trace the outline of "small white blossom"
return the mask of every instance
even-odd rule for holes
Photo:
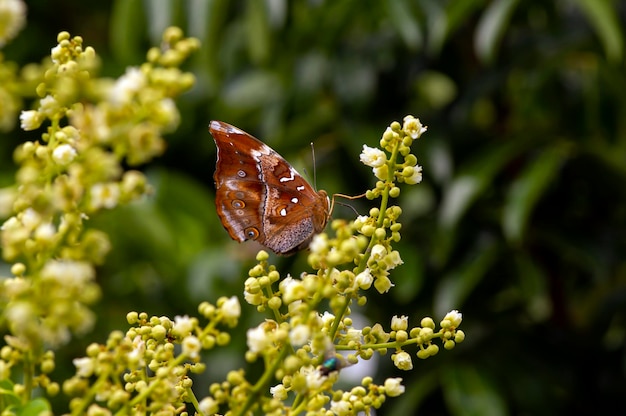
[[[346,342],[354,341],[357,342],[361,342],[362,340],[362,331],[358,329],[353,328],[349,328],[345,334],[345,338]]]
[[[51,242],[54,237],[56,233],[56,229],[54,225],[50,223],[44,223],[39,225],[35,231],[34,236],[37,241],[47,242]]]
[[[311,241],[309,248],[310,252],[318,254],[326,251],[328,247],[328,236],[324,233],[316,234]]]
[[[258,326],[247,331],[247,342],[248,348],[251,352],[256,353],[262,352],[264,349],[268,348],[271,344],[271,340],[262,325]]]
[[[397,250],[393,250],[392,252],[388,254],[385,258],[385,263],[387,270],[390,270],[394,268],[399,265],[403,265],[403,262],[398,251]]]
[[[64,166],[72,162],[76,156],[77,152],[71,145],[67,144],[62,144],[57,146],[52,153],[52,157],[55,162],[60,165]]]
[[[322,321],[324,326],[326,327],[330,327],[333,323],[335,319],[335,315],[332,314],[327,311],[325,311],[321,318]]]
[[[93,374],[95,367],[93,359],[88,357],[84,357],[78,358],[73,359],[73,363],[77,369],[77,376],[86,378],[89,377]]]
[[[339,401],[331,401],[330,411],[331,411],[333,415],[344,416],[354,415],[352,402],[342,400]]]
[[[375,244],[371,251],[371,258],[375,261],[379,261],[383,259],[387,254],[387,250],[384,246],[380,244]]]
[[[355,278],[355,284],[361,289],[366,290],[370,288],[373,282],[373,277],[369,268],[366,268],[363,272],[359,273]]]
[[[114,208],[117,204],[119,199],[120,193],[119,185],[116,183],[98,183],[93,185],[90,192],[91,198],[91,205],[93,209],[105,208],[109,209]]]
[[[19,0],[0,0],[0,47],[4,46],[9,40],[14,38],[21,29],[25,26],[26,20],[26,6],[24,2]]]
[[[20,125],[23,130],[27,131],[31,131],[39,128],[42,122],[42,119],[38,111],[34,110],[29,110],[20,112]]]
[[[298,347],[303,345],[308,342],[310,335],[310,329],[307,325],[301,324],[297,324],[289,333],[289,338],[292,345]]]
[[[419,183],[422,181],[422,167],[420,166],[415,166],[412,175],[408,177],[404,178],[405,183],[412,185]]]
[[[113,104],[120,105],[129,103],[133,98],[135,94],[145,87],[147,80],[145,75],[138,67],[131,67],[126,70],[126,73],[119,78],[117,80],[109,92],[109,99]]]
[[[136,336],[133,342],[134,348],[128,353],[126,355],[129,365],[133,369],[145,366],[144,354],[146,349],[145,342],[141,338],[141,336]]]
[[[391,329],[395,331],[402,330],[406,330],[408,327],[408,317],[404,315],[400,316],[395,315],[392,317],[391,324]]]
[[[93,266],[86,262],[67,260],[48,260],[41,271],[41,278],[45,280],[50,280],[59,282],[61,285],[69,287],[80,287],[95,278],[95,272]]]
[[[248,304],[253,305],[260,305],[262,302],[263,296],[263,292],[259,291],[255,293],[254,294],[247,291],[244,291],[244,299]]]
[[[185,355],[191,359],[195,359],[199,358],[199,353],[201,349],[201,342],[197,337],[193,335],[189,335],[183,339],[182,344],[182,351]]]
[[[360,161],[364,164],[373,168],[377,168],[382,166],[387,162],[385,153],[381,150],[377,148],[373,148],[365,145],[363,145],[363,150],[360,156]]]
[[[325,376],[324,376],[312,366],[301,367],[300,371],[304,376],[305,374],[306,384],[308,388],[308,391],[314,391],[319,389],[326,378]]]
[[[32,230],[36,228],[41,222],[41,216],[33,209],[29,207],[20,214],[19,215],[20,219],[22,223],[27,229]]]
[[[201,414],[208,415],[213,415],[217,413],[219,409],[219,404],[216,400],[211,397],[206,397],[199,401],[199,409],[197,409],[203,413]]]
[[[286,399],[287,399],[287,391],[283,384],[279,384],[270,388],[270,392],[275,399],[282,401]]]
[[[183,316],[175,316],[175,322],[172,328],[172,333],[183,338],[189,335],[195,326],[194,319],[190,318],[187,314]]]
[[[226,319],[238,319],[241,314],[241,307],[238,299],[236,296],[232,296],[225,301],[222,305],[221,308],[223,315]]]
[[[409,115],[404,118],[403,131],[413,139],[418,139],[427,129],[427,127],[421,124],[420,120],[410,115]]]
[[[405,392],[405,387],[401,383],[403,378],[389,378],[385,380],[384,385],[386,395],[390,397],[395,397],[400,395]]]
[[[459,327],[462,321],[462,314],[457,310],[453,310],[446,314],[446,315],[443,320],[447,320],[450,321],[451,325],[456,328],[457,327]]]
[[[404,351],[400,351],[392,356],[392,361],[393,359],[394,364],[398,369],[407,371],[413,368],[412,360],[410,354]]]
[[[297,300],[301,300],[307,296],[307,291],[301,281],[293,279],[292,277],[288,277],[283,279],[279,285],[279,289],[283,294],[283,301],[285,304],[289,304]]]
[[[50,118],[54,117],[60,109],[60,106],[57,100],[52,95],[48,95],[41,99],[40,100],[40,110],[42,114]]]

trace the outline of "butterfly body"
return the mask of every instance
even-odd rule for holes
[[[216,188],[216,205],[218,214],[223,225],[233,239],[237,241],[255,240],[278,254],[290,254],[307,247],[314,235],[319,233],[324,229],[330,214],[330,202],[327,194],[324,190],[317,191],[283,158],[267,145],[237,127],[218,121],[211,121],[210,130],[219,152],[214,177]]]

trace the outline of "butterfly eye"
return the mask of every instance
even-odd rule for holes
[[[244,230],[245,234],[246,235],[248,239],[253,239],[253,240],[259,237],[259,233],[258,229],[253,227],[249,227]]]
[[[236,209],[242,209],[245,207],[245,203],[243,201],[239,200],[233,200],[231,203],[232,207]]]

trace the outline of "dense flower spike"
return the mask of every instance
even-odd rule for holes
[[[172,99],[192,86],[193,76],[182,72],[172,64],[162,65],[159,59],[128,71],[115,82],[97,77],[99,61],[93,48],[84,45],[82,38],[62,31],[57,38],[58,44],[51,49],[51,60],[29,71],[29,83],[36,86],[34,108],[22,112],[20,119],[23,130],[43,129],[41,140],[25,142],[15,150],[14,157],[18,167],[15,186],[10,190],[4,189],[3,211],[8,217],[1,227],[0,241],[4,260],[12,264],[11,275],[1,278],[0,299],[4,322],[8,322],[9,335],[0,360],[0,368],[23,365],[28,389],[17,382],[14,393],[25,402],[34,388],[41,387],[52,393],[60,388],[49,380],[43,370],[38,376],[37,365],[52,362],[46,348],[55,348],[70,341],[74,334],[82,334],[91,329],[96,318],[90,307],[101,295],[95,279],[95,266],[102,264],[110,247],[107,236],[99,231],[82,227],[90,215],[139,199],[149,191],[144,175],[138,171],[124,171],[124,167],[147,162],[164,150],[163,134],[176,127],[180,117]],[[24,23],[5,21],[8,12],[23,14],[23,3],[16,0],[0,0],[0,45]],[[143,355],[150,347],[145,339],[129,336],[124,345],[128,346],[127,359],[116,364],[128,363],[130,368],[141,367],[152,361]],[[112,369],[97,361],[101,357],[94,346],[94,354],[75,361],[79,378],[102,374]],[[162,45],[166,50],[179,50],[178,43],[183,42],[179,63],[198,47],[197,40],[180,37]],[[195,334],[180,340],[184,356],[193,360],[198,358],[202,339]],[[113,380],[98,395],[119,403],[127,393],[112,390]],[[87,386],[83,381],[69,380],[63,388],[76,392]],[[239,316],[233,301],[228,303],[228,319],[231,325]],[[162,339],[166,331],[155,326],[152,332]],[[0,101],[7,97],[2,94],[5,84],[0,82]],[[6,72],[0,69],[0,78],[6,79]],[[167,34],[180,30],[168,29]]]

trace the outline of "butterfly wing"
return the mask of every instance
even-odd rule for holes
[[[329,202],[325,191],[316,192],[288,162],[268,146],[242,130],[223,122],[211,121],[210,128],[218,149],[218,158],[214,178],[216,186],[216,201],[217,211],[222,223],[232,238],[240,242],[251,239],[255,240],[279,254],[289,254],[307,246],[313,235],[322,231],[328,219],[329,213]]]

